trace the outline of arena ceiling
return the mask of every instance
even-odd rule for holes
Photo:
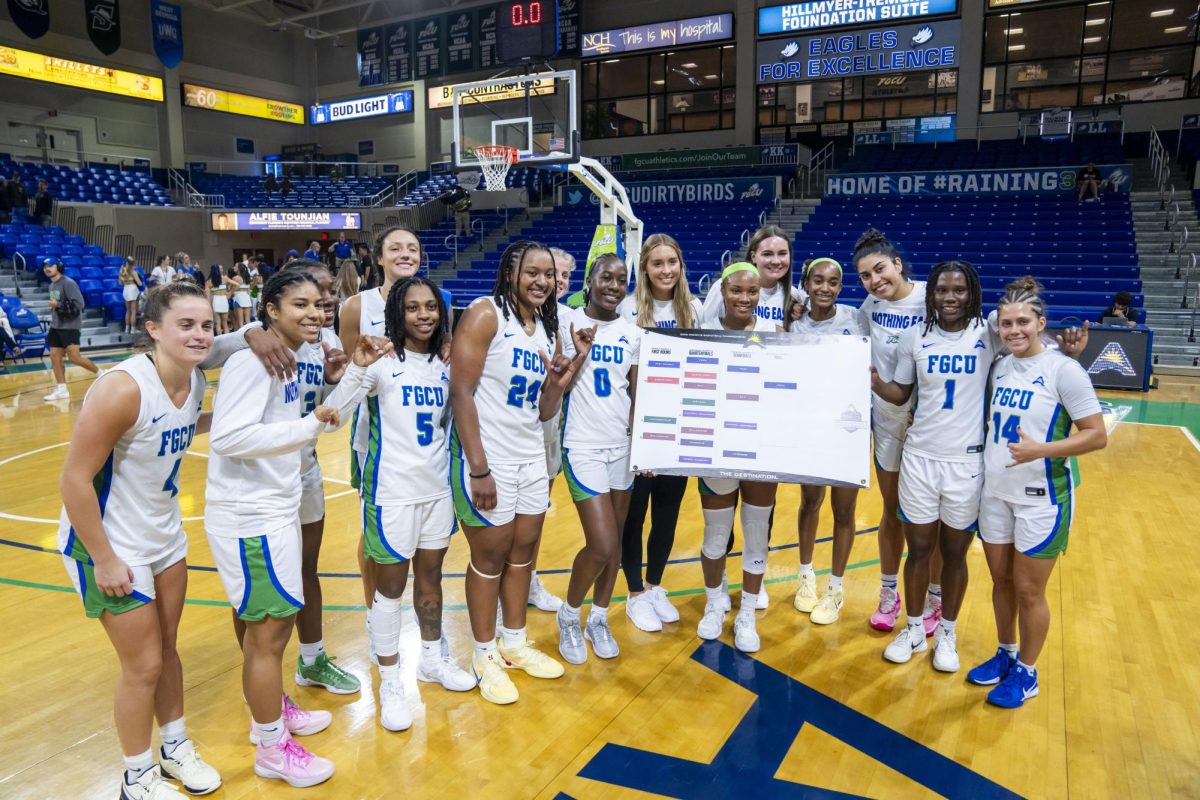
[[[259,23],[267,30],[301,29],[309,39],[341,38],[341,43],[353,47],[353,37],[356,30],[431,14],[449,11],[459,7],[477,5],[477,0],[190,0],[190,5],[202,7],[243,20]]]

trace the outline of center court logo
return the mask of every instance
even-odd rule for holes
[[[1114,371],[1126,377],[1136,377],[1137,373],[1124,350],[1117,342],[1108,342],[1087,370],[1089,375],[1098,375],[1107,371]]]

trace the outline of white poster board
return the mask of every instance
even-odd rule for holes
[[[696,330],[644,331],[641,347],[631,457],[632,469],[663,474],[859,487],[870,486],[870,342],[864,337]]]

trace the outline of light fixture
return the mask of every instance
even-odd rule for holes
[[[665,84],[665,80],[659,79],[651,82],[655,85],[663,85]]]
[[[715,80],[719,79],[719,76],[715,74],[708,74],[710,75],[705,75],[704,78],[708,80]]]
[[[1103,18],[1096,19],[1090,19],[1086,20],[1085,25],[1088,26],[1094,26],[1103,25],[1107,24],[1108,20]]]
[[[1009,28],[1006,32],[1009,36],[1023,34],[1024,31],[1023,28]]]
[[[735,45],[725,45],[727,46],[723,46],[722,49],[731,49],[735,47]]]
[[[1083,43],[1087,44],[1091,44],[1101,42],[1104,37],[1096,36],[1094,37],[1087,37],[1083,39]]]
[[[685,69],[696,69],[699,65],[693,62],[688,62],[690,63],[685,63],[680,66]]]
[[[1184,32],[1187,29],[1186,26],[1175,26],[1173,27],[1169,27],[1164,29],[1163,34],[1172,34]]]
[[[1172,9],[1161,9],[1150,13],[1150,18],[1156,18],[1170,16],[1175,13],[1175,9],[1171,8]]]
[[[621,60],[619,59],[608,59],[610,60],[605,60],[601,63],[607,64],[612,63],[617,63]]]
[[[1009,51],[1019,51],[1025,49],[1025,44],[1017,44],[1015,45],[1010,45],[1008,48]]]

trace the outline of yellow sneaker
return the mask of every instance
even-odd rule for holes
[[[799,576],[799,583],[794,602],[794,608],[803,613],[811,613],[818,603],[817,587],[815,574],[806,573]]]
[[[502,639],[499,645],[499,653],[506,669],[521,669],[531,676],[537,678],[552,679],[561,677],[564,673],[565,669],[562,664],[533,647],[533,642],[526,639],[516,646],[511,648],[505,648]]]
[[[840,610],[843,604],[843,590],[828,587],[811,613],[810,618],[812,623],[824,625],[838,621]]]
[[[496,651],[492,651],[485,655],[475,650],[472,659],[472,670],[477,681],[482,696],[490,702],[501,705],[515,703],[519,697],[518,690],[504,671],[503,662]]]

